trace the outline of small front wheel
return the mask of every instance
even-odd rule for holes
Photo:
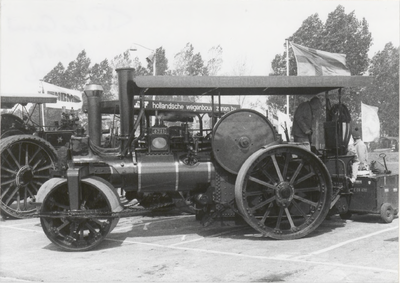
[[[86,251],[92,249],[101,243],[117,224],[119,219],[115,218],[100,217],[90,218],[69,217],[65,214],[71,211],[69,198],[68,184],[66,180],[56,178],[48,181],[56,180],[53,187],[44,199],[41,210],[41,214],[52,213],[56,216],[51,217],[41,216],[40,221],[44,232],[49,239],[56,245],[64,250],[71,251]],[[96,211],[100,214],[115,211],[117,206],[115,201],[104,193],[101,186],[105,185],[105,181],[100,181],[94,178],[87,178],[82,180],[80,193],[81,197],[80,202],[80,210],[85,211]],[[56,217],[57,213],[59,213],[60,217]]]
[[[395,213],[395,211],[391,204],[387,203],[385,203],[381,206],[381,210],[380,214],[382,219],[385,223],[390,223],[393,221]]]

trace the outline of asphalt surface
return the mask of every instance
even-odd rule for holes
[[[209,227],[203,228],[193,215],[172,213],[166,216],[150,215],[122,219],[105,241],[93,251],[83,252],[64,252],[49,241],[43,232],[38,219],[8,220],[0,222],[0,282],[308,282],[399,282],[399,247],[398,242],[399,224],[398,217],[390,224],[383,224],[378,215],[354,215],[351,220],[343,220],[336,216],[324,221],[315,231],[305,238],[296,240],[282,241],[262,238],[246,225],[237,226],[232,223],[215,223]]]

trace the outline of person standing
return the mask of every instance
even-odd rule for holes
[[[304,102],[299,105],[296,110],[294,116],[293,121],[292,134],[294,138],[294,142],[304,143],[302,144],[306,149],[311,150],[311,139],[313,132],[312,126],[316,115],[321,111],[322,107],[322,103],[316,95],[309,101]]]
[[[359,135],[353,135],[354,143],[354,148],[358,158],[359,162],[359,170],[369,170],[368,155],[368,151],[367,147],[363,141],[361,140],[361,136]]]
[[[353,184],[357,178],[358,172],[358,171],[363,170],[369,170],[368,155],[368,151],[367,147],[361,138],[361,133],[360,128],[357,124],[353,129],[352,132],[353,142],[350,142],[348,148],[348,155],[352,155],[354,156],[352,166],[352,176],[350,180]]]

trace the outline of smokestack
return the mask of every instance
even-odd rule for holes
[[[133,103],[135,84],[133,80],[135,76],[135,69],[131,68],[121,68],[116,70],[118,75],[119,93],[120,115],[120,120],[121,142],[121,148],[125,148],[125,144],[133,128],[134,115],[133,108]]]
[[[101,120],[101,112],[100,105],[101,97],[103,93],[103,89],[101,85],[94,84],[90,84],[85,87],[84,93],[86,94],[88,101],[88,124],[89,136],[92,143],[97,146],[100,146],[101,140],[102,125]]]

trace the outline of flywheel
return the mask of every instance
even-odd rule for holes
[[[239,170],[246,159],[255,152],[265,145],[275,142],[277,138],[276,131],[267,118],[260,113],[253,110],[245,109],[241,109],[230,112],[225,115],[218,121],[213,130],[212,147],[214,156],[218,163],[228,172],[236,174]]]

